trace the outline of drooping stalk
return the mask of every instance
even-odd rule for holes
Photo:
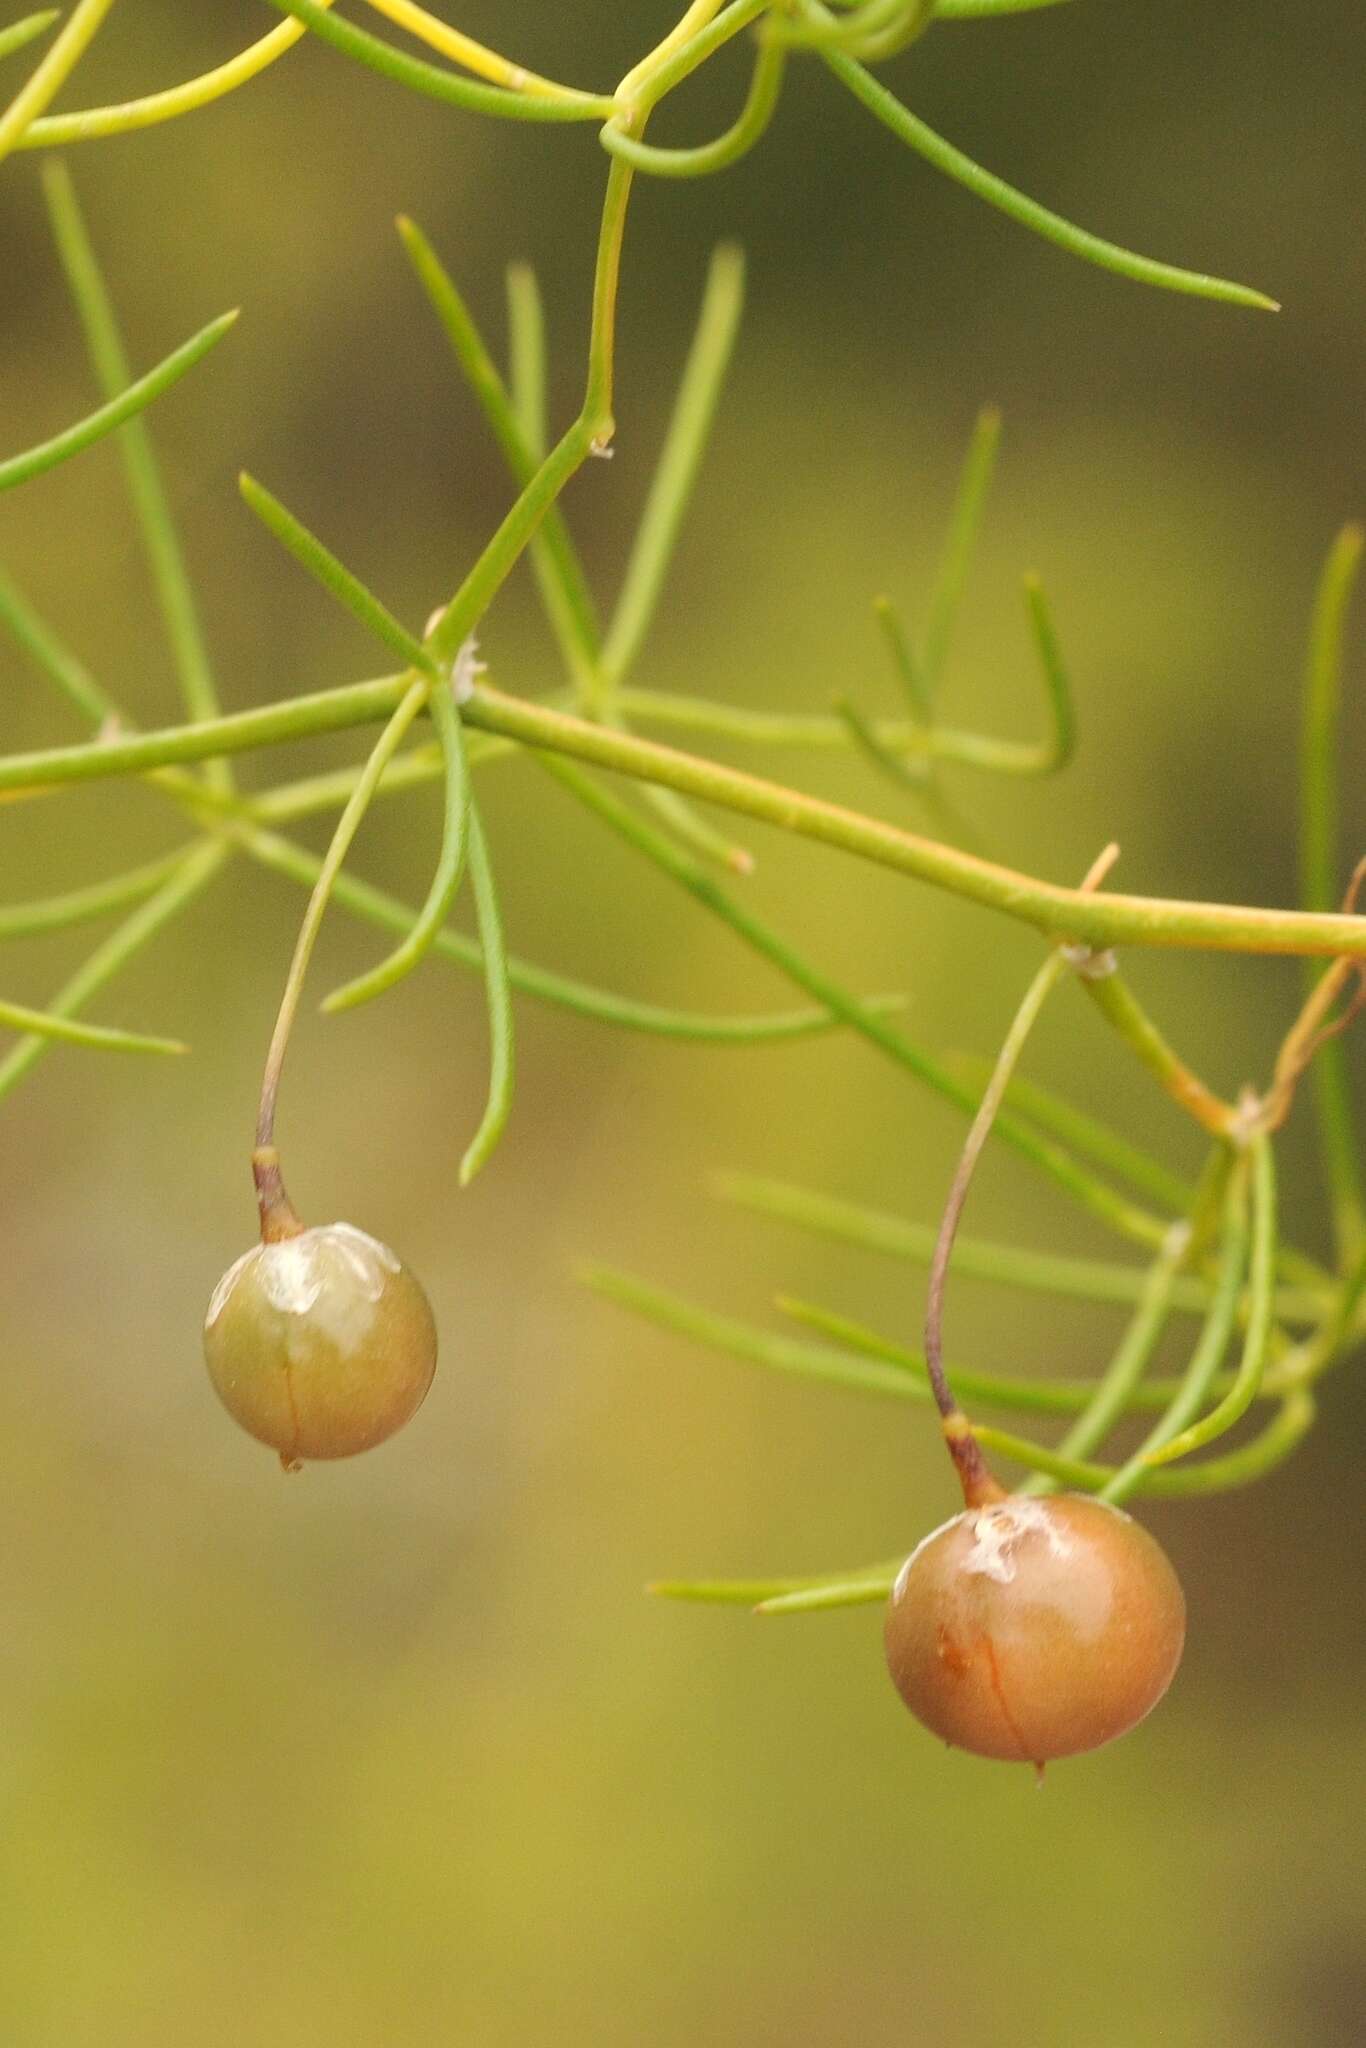
[[[265,1063],[257,1119],[253,1165],[264,1242],[297,1235],[303,1229],[285,1191],[274,1137],[276,1112],[281,1075],[311,956],[335,881],[385,766],[426,701],[429,685],[426,678],[411,684],[377,741],[362,776],[336,826],[300,928]]]
[[[957,1471],[967,1505],[971,1508],[1003,1497],[1003,1491],[987,1467],[969,1423],[953,1395],[943,1364],[942,1327],[945,1286],[956,1232],[977,1163],[1030,1032],[1049,994],[1069,967],[1064,950],[1055,948],[1034,976],[1011,1025],[969,1131],[944,1210],[930,1266],[927,1293],[924,1338],[927,1373],[941,1419],[944,1437]],[[1111,845],[1098,857],[1081,886],[1086,891],[1096,889],[1117,856],[1118,848]]]

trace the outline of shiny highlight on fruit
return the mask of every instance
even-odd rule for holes
[[[421,1285],[387,1246],[346,1222],[275,1236],[246,1252],[225,1274],[212,1295],[204,1328],[204,1351],[212,1383],[230,1413],[249,1433],[278,1452],[287,1470],[304,1461],[345,1458],[378,1445],[411,1419],[430,1388],[438,1343],[431,1309]]]

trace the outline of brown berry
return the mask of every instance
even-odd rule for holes
[[[1098,1747],[1136,1725],[1162,1697],[1179,1663],[1184,1641],[1185,1607],[1181,1586],[1164,1551],[1146,1530],[1118,1509],[1089,1496],[1062,1494],[1048,1498],[1011,1497],[965,1510],[925,1538],[901,1568],[886,1614],[885,1647],[891,1676],[910,1711],[943,1740],[984,1757],[1042,1764]]]
[[[289,1469],[303,1461],[341,1458],[366,1450],[394,1434],[418,1409],[433,1379],[437,1344],[433,1315],[421,1285],[386,1246],[348,1223],[305,1229],[252,1248],[229,1269],[213,1293],[204,1327],[204,1350],[212,1383],[229,1411],[248,1432],[276,1450]]]

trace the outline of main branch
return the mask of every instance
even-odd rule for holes
[[[1366,957],[1366,917],[1110,894],[1093,899],[1078,890],[1041,880],[760,777],[480,685],[462,710],[467,726],[564,755],[711,803],[914,877],[1020,920],[1049,935],[1100,947],[1121,944],[1289,955]],[[256,710],[126,738],[0,759],[0,796],[143,773],[388,719],[413,679],[402,674],[305,696]]]

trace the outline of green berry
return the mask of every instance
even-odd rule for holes
[[[437,1343],[434,1320],[424,1290],[391,1249],[348,1223],[337,1223],[298,1231],[255,1247],[234,1263],[214,1291],[205,1322],[204,1346],[210,1377],[225,1406],[245,1430],[277,1451],[289,1470],[304,1461],[347,1457],[385,1441],[417,1411],[434,1377]]]
[[[1036,1764],[1099,1747],[1137,1724],[1163,1696],[1178,1666],[1184,1642],[1185,1608],[1181,1586],[1165,1553],[1149,1533],[1120,1510],[1091,1497],[1063,1494],[1049,1498],[1010,1497],[968,1509],[925,1538],[901,1569],[887,1608],[885,1642],[891,1676],[910,1711],[944,1741],[985,1757]]]

